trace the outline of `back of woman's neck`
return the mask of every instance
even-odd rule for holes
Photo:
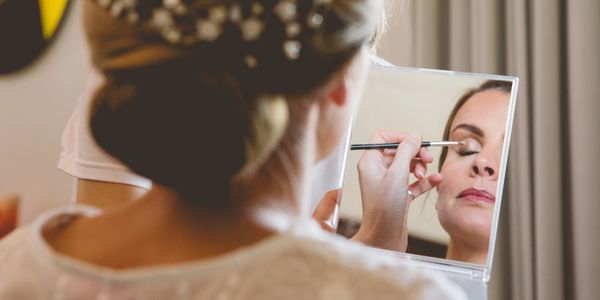
[[[182,202],[174,193],[156,186],[148,194],[138,201],[106,212],[95,218],[80,218],[57,232],[46,233],[45,237],[56,251],[90,263],[106,267],[121,269],[180,263],[211,258],[260,241],[276,233],[276,231],[254,221],[236,210],[202,210],[196,206],[196,211],[191,212],[189,205]]]

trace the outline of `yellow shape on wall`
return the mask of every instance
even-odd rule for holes
[[[40,9],[40,15],[44,39],[48,40],[52,37],[61,21],[63,15],[67,4],[69,0],[38,0]]]

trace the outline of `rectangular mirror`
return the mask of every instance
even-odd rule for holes
[[[428,187],[423,183],[410,186],[411,194],[397,195],[399,201],[414,196],[408,207],[407,221],[408,243],[407,251],[413,259],[477,269],[486,274],[490,273],[503,188],[518,81],[516,77],[463,73],[444,71],[390,67],[371,69],[363,98],[355,117],[348,144],[368,144],[377,130],[394,131],[419,134],[424,141],[458,141],[461,145],[445,147],[426,147],[434,160],[427,165],[426,177],[438,172],[442,175],[439,185],[426,191],[419,190]],[[350,237],[359,229],[363,218],[361,186],[357,167],[365,151],[379,151],[382,155],[394,157],[396,150],[350,150],[350,145],[346,145],[347,152],[337,223],[337,233]],[[417,182],[415,174],[409,174],[408,185]],[[394,191],[395,187],[387,185],[378,189]]]

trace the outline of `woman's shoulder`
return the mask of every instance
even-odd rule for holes
[[[17,229],[4,238],[0,240],[0,265],[6,265],[10,260],[11,262],[10,256],[15,254],[13,249],[19,249],[27,247],[28,238],[31,233],[31,226],[24,226]]]
[[[399,258],[389,253],[366,247],[356,242],[335,235],[320,231],[319,225],[311,226],[305,226],[301,233],[288,236],[284,247],[280,247],[279,253],[268,256],[268,266],[260,273],[271,280],[281,281],[281,285],[290,286],[283,282],[289,279],[292,286],[295,281],[304,282],[306,286],[319,293],[312,295],[318,298],[325,294],[330,295],[334,298],[355,299],[371,298],[386,299],[390,298],[396,299],[400,297],[404,299],[460,299],[465,298],[462,290],[440,274],[427,271],[407,265]]]
[[[42,236],[43,232],[62,225],[79,216],[91,216],[99,214],[99,210],[91,207],[66,207],[51,210],[44,213],[37,218],[33,223],[20,227],[16,230],[0,241],[0,263],[3,267],[0,271],[0,275],[10,273],[6,271],[6,266],[13,265],[17,267],[22,263],[32,262],[31,258],[41,259],[48,256],[48,245],[44,243]]]
[[[97,267],[58,255],[43,242],[42,231],[47,227],[58,226],[77,216],[95,214],[95,211],[79,209],[55,211],[42,216],[32,225],[18,230],[0,243],[0,298],[9,295],[30,295],[33,300],[40,291],[63,294],[72,290],[84,298],[95,296],[100,292],[115,295],[123,293],[132,293],[141,297],[151,297],[153,292],[160,292],[171,297],[186,295],[201,299],[212,299],[224,293],[234,297],[264,299],[286,298],[299,299],[333,298],[356,299],[370,298],[385,299],[463,299],[462,291],[439,274],[428,273],[402,264],[398,258],[377,251],[321,230],[315,221],[302,222],[288,232],[271,237],[258,243],[215,258],[183,264],[155,268],[120,271]],[[78,289],[82,284],[97,286],[93,289]]]
[[[31,266],[38,258],[32,251],[32,231],[33,233],[32,225],[27,225],[19,228],[0,241],[0,299],[33,299],[43,296],[36,291],[39,291],[38,285],[33,282]]]
[[[89,207],[65,207],[50,210],[42,214],[30,224],[22,226],[0,241],[0,279],[0,299],[37,299],[44,298],[54,291],[53,288],[59,285],[67,271],[57,263],[61,258],[53,255],[47,244],[42,240],[42,235],[45,230],[50,230],[54,227],[60,226],[69,220],[81,216],[92,216],[98,214],[99,210]]]

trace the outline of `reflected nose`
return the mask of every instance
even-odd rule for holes
[[[476,158],[471,167],[471,176],[489,177],[493,180],[497,180],[498,176],[498,170],[496,162],[480,156]]]

